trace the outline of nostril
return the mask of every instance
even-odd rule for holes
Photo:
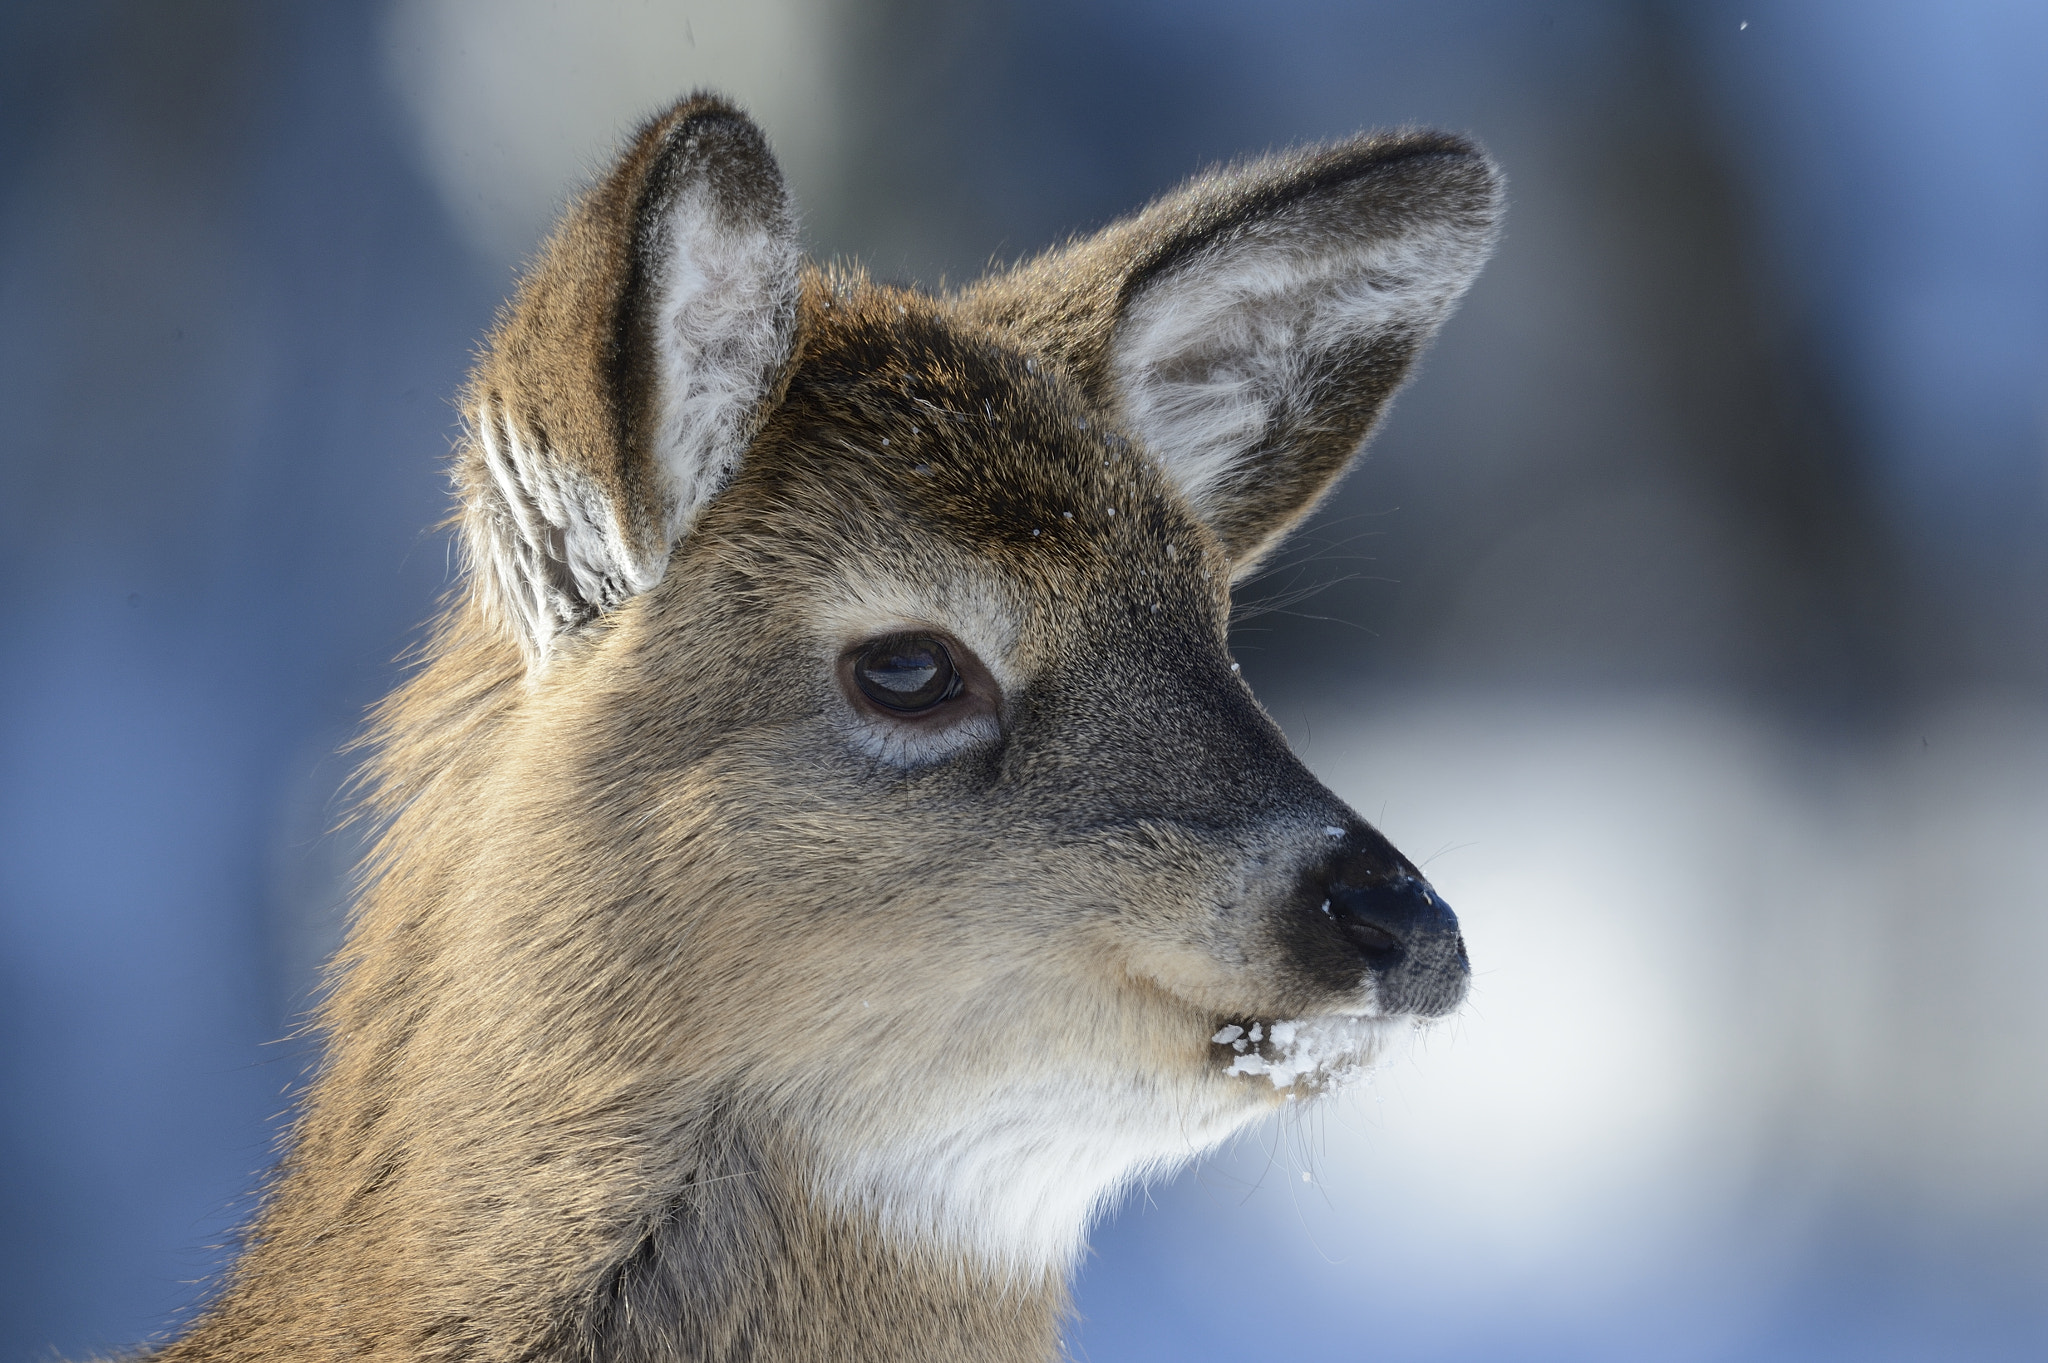
[[[1339,919],[1341,929],[1363,956],[1370,967],[1381,970],[1390,969],[1406,957],[1406,952],[1399,938],[1389,930],[1368,920],[1347,914]]]
[[[1375,967],[1387,968],[1399,962],[1414,949],[1442,938],[1458,936],[1455,916],[1426,883],[1412,876],[1401,875],[1372,879],[1362,885],[1335,884],[1329,887],[1326,911]]]

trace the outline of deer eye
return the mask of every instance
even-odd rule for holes
[[[961,693],[963,681],[943,643],[928,635],[907,635],[881,640],[867,646],[854,658],[852,672],[856,684],[867,699],[888,710],[906,714],[928,710]]]

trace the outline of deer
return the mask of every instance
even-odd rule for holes
[[[1352,462],[1496,242],[1504,196],[1501,172],[1466,138],[1412,129],[1308,146],[1207,171],[1122,221],[943,293],[873,281],[857,266],[806,261],[790,196],[762,131],[730,101],[699,92],[644,124],[533,259],[473,367],[453,469],[462,572],[407,678],[371,717],[365,803],[378,831],[313,1025],[324,1047],[235,1260],[161,1362],[1044,1360],[1061,1356],[1072,1274],[1092,1221],[1122,1193],[1369,1067],[1388,1038],[1455,1010],[1471,973],[1457,918],[1418,868],[1310,774],[1248,688],[1228,646],[1232,590],[1316,507]]]

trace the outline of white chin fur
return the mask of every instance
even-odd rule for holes
[[[1049,1074],[1014,1084],[953,1112],[922,1114],[931,1124],[863,1150],[833,1153],[820,1162],[817,1191],[823,1201],[875,1216],[886,1235],[943,1253],[965,1254],[1003,1275],[1066,1274],[1082,1251],[1090,1222],[1132,1184],[1169,1174],[1269,1110],[1203,1073],[1180,1080]]]
[[[1414,1019],[1330,1015],[1225,1028],[1210,1040],[1233,1053],[1226,1069],[1175,1076],[1069,1072],[1031,1075],[967,1101],[903,1113],[903,1126],[871,1136],[863,1148],[822,1152],[813,1187],[822,1202],[874,1217],[891,1238],[943,1254],[963,1254],[1001,1274],[1019,1276],[1070,1272],[1093,1220],[1132,1185],[1170,1174],[1273,1109],[1274,1096],[1294,1101],[1330,1092],[1365,1073],[1393,1037],[1412,1029]]]

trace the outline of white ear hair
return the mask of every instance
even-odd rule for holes
[[[735,219],[704,180],[680,190],[645,242],[657,307],[652,326],[658,389],[654,452],[669,503],[665,520],[670,543],[684,536],[706,503],[729,482],[759,414],[766,383],[778,373],[790,354],[799,288],[799,244],[787,213],[765,222]]]
[[[1242,501],[1249,480],[1295,478],[1295,469],[1260,467],[1267,458],[1324,430],[1348,392],[1378,389],[1378,406],[1474,280],[1495,243],[1497,207],[1478,213],[1459,197],[1419,195],[1388,205],[1368,177],[1244,222],[1142,283],[1122,308],[1109,344],[1109,371],[1123,419],[1203,517],[1215,524],[1225,516],[1225,502]],[[1351,434],[1347,460],[1369,433],[1370,425],[1338,421]],[[1305,511],[1327,478],[1301,501]]]
[[[471,515],[472,538],[483,552],[479,585],[513,626],[533,663],[544,662],[558,633],[593,618],[659,581],[662,564],[634,551],[607,496],[569,464],[551,457],[517,423],[508,407],[489,403],[476,415],[474,433],[495,493],[487,520]]]
[[[1212,249],[1149,284],[1129,308],[1113,342],[1113,371],[1127,420],[1199,510],[1207,493],[1260,444],[1279,415],[1302,404],[1311,377],[1331,354],[1384,339],[1423,340],[1433,331],[1468,287],[1486,254],[1486,243],[1446,232],[1425,232],[1378,241],[1342,243],[1337,248],[1267,236]]]

